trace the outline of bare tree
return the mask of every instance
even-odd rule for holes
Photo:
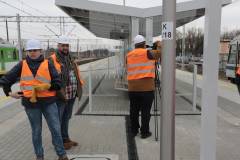
[[[204,37],[202,29],[198,28],[191,28],[186,32],[185,39],[185,52],[186,52],[188,56],[192,56],[191,55],[199,57],[200,56],[203,54],[203,41]],[[183,37],[182,33],[178,32],[177,33],[177,52],[178,54],[182,52],[182,37]]]
[[[239,35],[240,35],[240,29],[235,29],[237,30],[225,31],[221,34],[221,40],[227,40],[225,39],[230,40],[231,40],[235,37]]]

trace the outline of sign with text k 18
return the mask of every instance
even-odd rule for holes
[[[172,40],[173,38],[173,22],[162,22],[162,39],[165,40]]]

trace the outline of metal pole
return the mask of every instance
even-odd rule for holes
[[[49,42],[49,38],[47,41],[47,49],[49,50],[50,47]]]
[[[196,109],[196,105],[197,91],[197,66],[198,65],[194,64],[193,79],[193,110],[195,113]]]
[[[79,56],[78,54],[79,58],[80,59],[82,55],[82,53],[80,56],[80,52],[83,50],[81,49],[83,48],[79,47]]]
[[[139,18],[135,17],[131,17],[131,23],[132,21],[131,26],[132,24],[131,30],[131,34],[132,32],[131,37],[131,44],[133,50],[135,46],[134,47],[133,41],[135,37],[139,34]]]
[[[8,26],[8,22],[6,17],[6,28],[7,40],[9,43],[9,37]]]
[[[218,0],[206,0],[206,6],[205,13],[206,11],[205,20],[204,46],[203,65],[203,75],[202,98],[202,105],[201,128],[201,139],[200,156],[200,160],[216,160],[216,134],[217,116],[218,94],[218,79],[219,53],[220,37],[221,15],[221,6],[222,1]]]
[[[181,56],[182,60],[182,70],[184,68],[184,64],[185,52],[185,40],[186,34],[185,29],[185,25],[183,25],[183,31],[182,44],[182,58]]]
[[[63,35],[65,35],[65,26],[64,17],[62,17],[62,22],[63,28],[62,26],[63,30]]]
[[[91,74],[92,71],[92,67],[90,63],[89,65],[89,112],[92,112],[92,72]]]
[[[123,0],[123,6],[126,6],[126,4],[125,0]]]
[[[99,45],[98,50],[98,54],[97,58],[100,58],[101,56],[101,47]]]
[[[87,44],[87,49],[86,56],[89,56],[86,58],[90,58],[90,51],[88,50],[88,46]],[[89,54],[88,55],[88,53],[89,53]]]
[[[22,60],[22,56],[23,58],[22,53],[22,47],[21,36],[20,21],[20,17],[18,13],[16,19],[17,17],[17,23],[18,37],[18,44],[19,56],[19,60]]]
[[[77,39],[77,51],[78,59],[80,59],[80,56],[79,53],[80,55],[79,50],[79,39]]]
[[[160,160],[175,160],[175,66],[176,44],[176,0],[163,0],[163,11],[162,34],[163,43],[162,64],[162,87],[161,116],[161,125],[160,152]]]
[[[110,53],[108,48],[108,59],[107,63],[108,67],[107,66],[108,70],[108,76],[109,78],[109,74],[110,62],[109,57],[110,59]]]
[[[62,35],[62,25],[61,20],[61,16],[59,17],[60,21],[59,19],[60,25],[60,35]]]
[[[153,17],[147,17],[146,20],[146,44],[150,46],[152,46],[153,40],[152,42],[153,38]]]

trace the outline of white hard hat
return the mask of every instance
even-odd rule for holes
[[[39,40],[33,39],[29,40],[28,39],[26,46],[26,51],[33,50],[40,50],[41,49],[41,45]]]
[[[145,42],[145,38],[141,35],[137,35],[134,39],[134,44],[136,44],[140,43]]]
[[[70,39],[66,36],[63,35],[59,37],[57,43],[62,44],[70,44]]]

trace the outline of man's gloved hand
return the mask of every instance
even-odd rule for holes
[[[33,86],[32,95],[30,99],[30,102],[34,103],[38,102],[37,101],[36,91],[34,87]]]
[[[32,95],[30,99],[30,102],[35,103],[37,102],[37,92],[39,91],[43,91],[47,90],[52,86],[49,84],[41,84],[39,85],[33,86]]]
[[[34,86],[35,90],[38,91],[43,91],[47,90],[52,86],[49,84],[42,84]]]

